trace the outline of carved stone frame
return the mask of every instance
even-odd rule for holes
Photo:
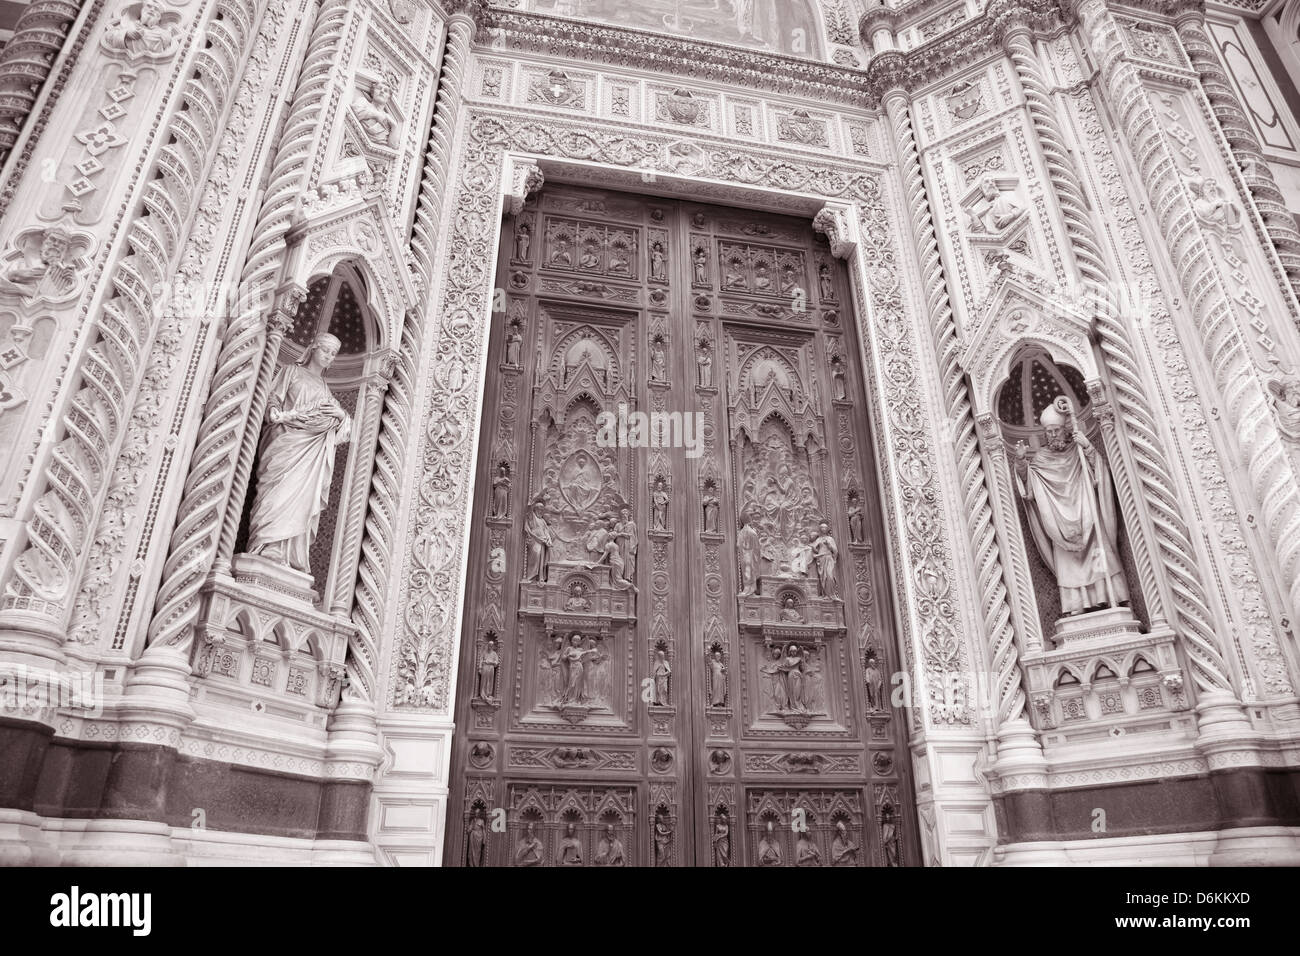
[[[932,413],[942,402],[925,394],[933,385],[926,325],[908,317],[924,307],[909,253],[896,240],[905,233],[901,188],[883,164],[786,154],[699,137],[691,140],[618,123],[540,119],[519,110],[472,107],[462,114],[459,163],[444,206],[443,268],[428,297],[420,381],[412,405],[420,411],[421,435],[407,448],[407,473],[416,477],[402,503],[403,553],[395,558],[389,587],[393,645],[383,653],[381,732],[410,737],[417,714],[426,738],[442,727],[439,760],[449,747],[466,568],[484,370],[502,212],[511,192],[514,164],[537,164],[548,178],[814,217],[849,264],[860,328],[861,356],[877,443],[905,450],[879,463],[878,483],[888,534],[900,660],[914,679],[913,730],[938,725],[960,733],[959,750],[973,754],[982,744],[971,681],[958,681],[958,694],[945,696],[939,685],[981,666],[983,652],[970,643],[981,627],[965,597],[971,587],[952,560],[963,548],[949,477],[939,449],[946,425]],[[452,361],[462,361],[478,378],[454,395],[439,387],[429,371]],[[457,445],[438,445],[437,423],[449,417],[468,425]],[[434,792],[446,794],[446,767],[442,767]],[[375,793],[381,804],[387,788],[382,776]],[[393,780],[394,793],[409,792],[409,785]],[[934,862],[942,851],[930,845],[926,859]],[[985,793],[978,808],[989,810]]]

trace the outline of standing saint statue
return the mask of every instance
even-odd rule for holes
[[[728,816],[720,811],[715,817],[712,839],[713,863],[715,867],[729,867],[731,855],[730,826]]]
[[[670,687],[671,667],[663,650],[657,650],[653,670],[653,704],[657,706],[668,706],[670,702]]]
[[[710,706],[717,707],[725,706],[726,696],[726,668],[722,649],[714,648],[709,662],[710,684]]]
[[[526,517],[524,529],[529,548],[530,566],[531,570],[525,575],[524,581],[536,581],[544,583],[547,578],[550,550],[554,545],[554,537],[542,511],[543,499],[538,498],[533,503]]]
[[[1030,456],[1023,441],[1016,446],[1018,487],[1026,505],[1032,537],[1042,559],[1058,580],[1062,614],[1069,616],[1127,602],[1129,595],[1118,551],[1118,524],[1109,471],[1106,463],[1078,427],[1069,398],[1060,396],[1039,415],[1045,434],[1046,446]]]
[[[761,560],[761,539],[746,515],[742,515],[737,544],[741,576],[741,596],[755,595]]]
[[[466,842],[466,866],[471,867],[483,867],[487,865],[485,820],[481,811],[476,811],[471,820]]]
[[[835,571],[838,554],[838,547],[827,522],[823,521],[819,525],[819,532],[812,545],[820,596],[840,600],[839,586]]]
[[[269,401],[260,450],[257,477],[257,493],[250,518],[248,551],[309,574],[309,551],[319,526],[320,515],[328,503],[337,445],[349,441],[352,421],[327,386],[321,374],[330,367],[341,345],[331,333],[319,332],[300,364],[281,367],[275,381]]]

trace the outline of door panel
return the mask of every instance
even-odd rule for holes
[[[874,462],[851,322],[846,274],[804,222],[714,207],[550,185],[505,230],[499,279],[510,301],[493,330],[481,439],[476,526],[471,547],[446,858],[450,865],[898,865],[913,857],[904,729],[886,704],[884,675],[897,669],[886,585]]]

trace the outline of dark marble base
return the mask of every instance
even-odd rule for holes
[[[352,780],[330,780],[276,772],[186,756],[166,747],[140,743],[76,741],[53,738],[50,728],[24,722],[0,720],[0,806],[33,811],[45,817],[148,820],[186,828],[201,826],[213,830],[310,839],[365,841],[371,783]]]
[[[1255,768],[1218,771],[1201,775],[1067,789],[1018,791],[994,798],[999,844],[1040,841],[1067,841],[1167,833],[1207,831],[1256,826],[1300,826],[1300,770]]]

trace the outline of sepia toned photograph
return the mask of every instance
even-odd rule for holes
[[[0,3],[0,864],[40,877],[39,924],[162,936],[192,878],[147,880],[139,871],[243,868],[249,891],[280,892],[271,868],[998,869],[966,895],[1087,891],[1094,928],[1249,929],[1253,896],[1234,870],[1300,863],[1300,0],[10,0]],[[1000,884],[1025,867],[1052,867],[1050,883]]]

